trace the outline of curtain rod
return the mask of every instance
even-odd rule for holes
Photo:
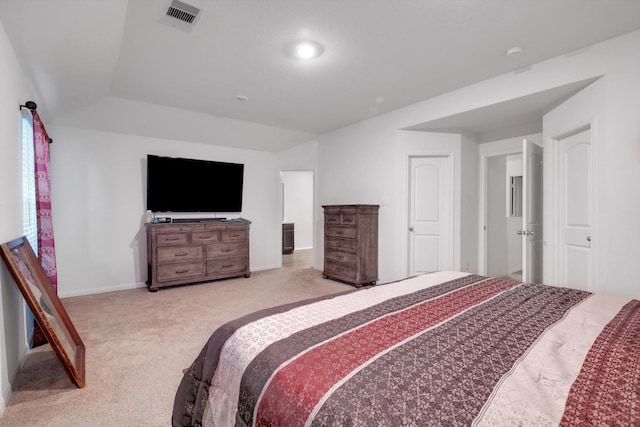
[[[26,101],[24,105],[19,105],[21,111],[23,107],[29,109],[32,113],[37,109],[37,105],[35,102],[31,101]]]
[[[22,108],[27,108],[33,114],[37,108],[37,104],[35,102],[31,101],[26,101],[24,105],[21,104],[19,107],[20,110],[22,110]],[[49,138],[48,141],[50,145],[53,141],[52,138]]]

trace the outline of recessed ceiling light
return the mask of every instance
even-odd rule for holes
[[[323,53],[323,46],[319,43],[315,41],[307,40],[301,40],[290,44],[287,50],[289,55],[296,59],[305,60],[309,60],[315,58],[319,56]]]
[[[507,49],[505,53],[508,58],[516,58],[522,56],[524,51],[522,47],[518,46],[515,46],[508,49]]]

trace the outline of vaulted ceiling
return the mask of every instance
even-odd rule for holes
[[[501,74],[515,70],[640,28],[640,1],[624,0],[281,0],[183,0],[201,10],[195,24],[189,31],[174,25],[164,16],[172,0],[0,0],[0,17],[21,64],[33,84],[37,100],[48,122],[108,131],[277,151],[308,140],[320,134]],[[292,41],[304,38],[315,40],[324,46],[323,55],[307,62],[291,58],[285,50]],[[509,59],[504,52],[515,45],[525,49],[521,56]],[[554,101],[542,96],[540,102]],[[249,99],[238,101],[239,94]]]

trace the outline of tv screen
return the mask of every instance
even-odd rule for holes
[[[242,164],[147,155],[147,210],[159,212],[242,212],[243,179],[244,165]]]

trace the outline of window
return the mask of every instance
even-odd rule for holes
[[[36,254],[38,250],[37,245],[37,224],[36,201],[34,158],[35,157],[33,139],[33,123],[31,115],[28,111],[22,110],[22,182],[23,204],[23,232]]]

